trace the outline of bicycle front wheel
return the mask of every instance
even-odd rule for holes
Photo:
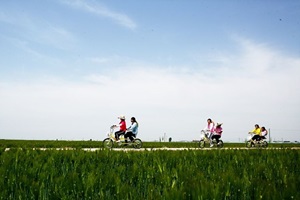
[[[247,141],[246,143],[246,147],[249,148],[251,148],[253,146],[251,141]]]
[[[103,140],[103,145],[106,149],[107,148],[111,149],[113,147],[113,143],[112,139],[108,138],[107,138]]]
[[[205,146],[205,141],[204,140],[200,140],[199,145],[200,148],[204,148]]]

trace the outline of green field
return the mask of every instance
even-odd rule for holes
[[[289,149],[274,149],[266,150],[262,149],[246,150],[221,150],[217,149],[210,151],[193,150],[175,151],[165,151],[120,152],[105,150],[90,152],[80,150],[66,151],[50,150],[46,151],[14,148],[5,152],[3,148],[0,152],[0,199],[135,199],[240,199],[300,199],[300,193],[299,189],[300,183],[300,151]]]

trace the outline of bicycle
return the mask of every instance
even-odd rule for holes
[[[103,140],[103,146],[110,149],[117,145],[118,147],[131,146],[137,149],[140,149],[142,147],[142,143],[141,139],[134,137],[133,141],[128,140],[128,142],[125,142],[125,138],[124,135],[121,135],[119,139],[121,140],[117,141],[116,142],[114,131],[115,126],[111,126],[110,128],[110,132],[107,135],[109,136]]]
[[[257,141],[256,140],[252,140],[252,139],[254,135],[254,133],[249,132],[249,135],[246,142],[246,146],[247,148],[256,147],[260,147],[267,148],[268,146],[268,141],[267,143],[266,139],[261,139]]]
[[[210,139],[209,134],[212,134],[208,131],[202,130],[201,133],[201,138],[199,142],[199,146],[200,148],[204,148],[206,144],[210,144],[210,142],[212,142],[212,146],[213,145],[212,147],[215,147],[222,148],[224,145],[223,141],[221,140],[220,139],[218,143],[216,139],[214,139],[211,141],[211,137]]]

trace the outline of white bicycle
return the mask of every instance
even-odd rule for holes
[[[211,147],[216,147],[221,148],[225,145],[224,144],[222,140],[217,141],[216,139],[211,140],[209,137],[210,134],[212,134],[208,131],[202,130],[201,133],[200,141],[199,142],[199,146],[200,148],[204,148],[206,145],[206,144],[210,145],[210,144],[214,145]]]
[[[110,128],[110,132],[106,135],[109,136],[103,140],[103,145],[105,148],[109,148],[109,149],[114,147],[115,146],[122,147],[127,146],[131,146],[137,149],[141,148],[142,147],[142,143],[141,139],[137,138],[134,137],[133,141],[128,140],[128,142],[125,142],[125,138],[124,135],[121,135],[119,139],[121,140],[117,141],[115,139],[115,130],[114,132],[115,126],[111,126]]]
[[[261,147],[265,148],[268,147],[268,141],[267,143],[266,139],[261,139],[257,141],[256,140],[252,140],[252,139],[254,135],[254,133],[249,132],[249,136],[247,137],[246,146],[246,147],[250,148],[251,147]]]

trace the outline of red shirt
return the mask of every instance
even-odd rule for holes
[[[120,126],[120,131],[126,131],[126,124],[125,120],[121,120],[119,124]]]

